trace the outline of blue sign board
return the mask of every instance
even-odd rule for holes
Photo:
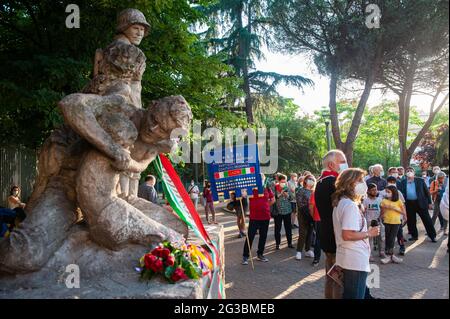
[[[252,195],[252,190],[258,187],[259,194],[263,193],[263,187],[259,164],[258,147],[255,143],[250,145],[233,145],[233,147],[224,147],[220,150],[212,150],[204,155],[207,163],[208,174],[214,201],[218,201],[221,192],[225,199],[230,199],[230,192],[235,192],[237,198],[242,197],[242,190],[246,191],[248,195]]]

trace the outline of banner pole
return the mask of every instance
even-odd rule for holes
[[[254,269],[254,263],[253,261],[251,248],[249,240],[249,236],[246,225],[246,221],[245,212],[243,208],[242,199],[241,197],[239,201],[240,202],[242,215],[244,219],[244,230],[246,233],[246,241],[249,249],[249,253],[252,269],[253,271]]]

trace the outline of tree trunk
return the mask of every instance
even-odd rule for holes
[[[245,110],[248,123],[254,123],[253,108],[253,103],[251,95],[250,82],[249,76],[248,59],[249,53],[248,51],[249,47],[249,43],[247,43],[247,38],[243,37],[240,31],[239,40],[239,53],[238,51],[239,59],[241,64],[241,68],[243,80],[243,86],[242,88],[245,94]],[[238,9],[237,16],[237,22],[239,30],[242,30],[243,26],[243,21],[242,16],[244,9],[243,1],[241,2]],[[249,33],[251,32],[251,24],[250,7],[248,10],[248,24],[247,28]]]
[[[414,79],[418,65],[414,59],[407,69],[405,73],[405,82],[403,86],[402,90],[399,96],[399,139],[401,159],[401,165],[404,167],[408,167],[410,164],[412,154],[409,149],[407,145],[408,130],[409,126],[410,106],[411,99],[413,91],[413,87]]]
[[[430,113],[428,118],[419,132],[416,136],[413,141],[410,145],[407,150],[407,155],[409,156],[408,161],[414,153],[419,144],[425,135],[429,130],[436,116],[445,104],[449,97],[449,93],[447,93],[443,100],[442,100],[439,105],[435,110],[434,108],[435,104],[440,93],[440,91],[437,91],[435,97],[431,105],[430,109]]]
[[[330,80],[329,89],[329,105],[331,125],[333,138],[335,144],[337,148],[342,150],[344,146],[342,142],[340,132],[339,121],[337,112],[336,99],[337,86],[338,78],[336,71],[332,71]]]

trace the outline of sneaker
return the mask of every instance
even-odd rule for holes
[[[398,257],[394,255],[392,255],[392,262],[395,263],[399,264],[403,262],[403,259]]]
[[[319,264],[319,260],[315,260],[312,262],[312,266],[314,267],[317,267]]]
[[[433,243],[437,243],[437,240],[434,238],[432,238],[431,241]]]
[[[280,246],[278,245],[277,244],[275,249],[277,250],[280,250]]]
[[[401,247],[400,245],[399,254],[399,255],[404,256],[405,254],[405,247],[403,244]]]
[[[248,258],[244,257],[242,263],[242,265],[248,265]]]
[[[392,261],[391,256],[388,256],[386,257],[382,259],[381,258],[381,263],[383,264],[387,264],[391,262]]]
[[[262,255],[258,255],[257,257],[257,261],[258,260],[262,262],[267,262],[270,260],[268,259],[264,256]]]
[[[314,258],[314,252],[310,250],[305,252],[305,256],[310,258]]]
[[[297,252],[295,258],[297,260],[301,260],[302,259],[302,255],[301,252]]]
[[[385,252],[381,252],[379,255],[380,258],[383,259],[387,257],[387,256]]]

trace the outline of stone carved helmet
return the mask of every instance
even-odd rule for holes
[[[117,25],[116,32],[118,33],[122,33],[132,25],[137,24],[143,25],[145,29],[144,36],[147,36],[150,26],[142,12],[136,9],[129,8],[124,10],[119,13],[117,21]]]

